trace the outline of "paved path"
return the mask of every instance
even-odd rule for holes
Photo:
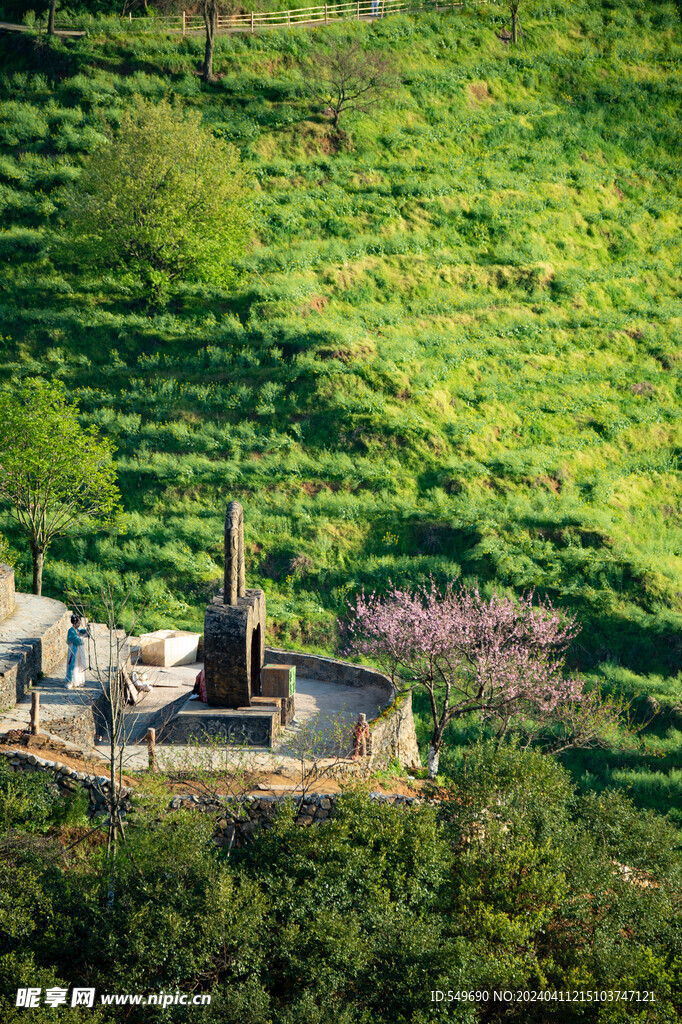
[[[35,27],[20,24],[0,22],[0,30],[11,32],[26,33],[35,33]],[[72,30],[56,29],[54,35],[61,37],[81,37],[85,35],[85,31],[81,30]]]

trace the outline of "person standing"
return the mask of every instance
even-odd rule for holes
[[[85,672],[87,664],[83,637],[88,636],[88,629],[81,626],[82,621],[79,615],[73,614],[71,618],[71,625],[67,634],[67,643],[68,647],[66,681],[66,688],[70,689],[82,687],[85,681]]]
[[[361,713],[353,729],[353,752],[352,759],[356,760],[367,756],[367,744],[370,737],[370,729],[366,719],[366,715]]]

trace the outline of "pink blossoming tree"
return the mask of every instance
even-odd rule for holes
[[[554,608],[547,599],[534,605],[532,592],[517,601],[497,595],[485,600],[477,590],[469,591],[449,585],[441,596],[433,582],[413,593],[394,587],[384,596],[357,596],[346,631],[349,651],[379,661],[399,692],[420,687],[428,694],[433,726],[428,759],[429,778],[437,776],[439,753],[448,723],[471,712],[479,712],[483,720],[494,724],[499,741],[512,727],[521,731],[527,743],[543,734],[547,751],[556,752],[572,747],[600,744],[616,724],[620,703],[586,691],[582,679],[564,676],[565,650],[580,630],[574,617]]]

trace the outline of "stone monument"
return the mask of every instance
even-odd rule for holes
[[[233,501],[228,505],[225,523],[225,561],[223,589],[206,609],[204,628],[204,664],[207,704],[187,701],[169,725],[163,739],[172,742],[186,742],[193,737],[212,737],[235,743],[269,747],[281,729],[294,715],[295,668],[286,666],[294,674],[291,689],[288,675],[286,694],[280,699],[261,690],[261,676],[265,655],[266,604],[263,590],[246,588],[245,570],[243,509],[239,502]]]
[[[204,629],[204,663],[208,704],[215,707],[242,708],[251,706],[253,697],[260,696],[260,671],[264,661],[265,649],[266,605],[264,592],[259,589],[245,589],[244,527],[243,510],[239,502],[233,501],[228,505],[225,523],[225,552],[224,589],[206,609]]]

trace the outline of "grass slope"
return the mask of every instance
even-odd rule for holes
[[[205,89],[197,78],[201,40],[95,34],[46,48],[27,40],[0,40],[5,71],[0,86],[0,251],[6,258],[1,304],[0,375],[43,372],[64,378],[79,398],[86,419],[116,440],[125,512],[118,532],[66,539],[55,545],[46,568],[47,593],[95,589],[101,580],[136,574],[147,601],[143,624],[198,627],[219,573],[224,502],[234,496],[246,506],[249,580],[267,591],[273,640],[325,651],[336,646],[335,619],[357,588],[456,576],[518,591],[534,586],[577,611],[585,627],[573,661],[628,693],[644,692],[675,706],[681,688],[682,548],[680,377],[680,130],[682,32],[674,5],[637,0],[627,5],[577,2],[567,7],[527,6],[523,45],[513,50],[499,38],[506,12],[494,6],[331,29],[221,38],[216,52],[217,83]],[[259,185],[257,230],[236,293],[183,284],[172,293],[167,310],[150,314],[117,279],[94,280],[56,260],[51,239],[60,229],[60,192],[135,92],[198,108],[216,133],[238,144]],[[348,118],[349,144],[336,152],[323,119],[310,107],[301,66],[316,40],[355,35],[395,56],[403,84],[369,115]],[[672,710],[649,742],[651,770],[679,803],[679,780],[671,778],[679,739]],[[18,536],[8,534],[26,587],[28,559]],[[606,779],[631,769],[618,758],[598,768]]]

